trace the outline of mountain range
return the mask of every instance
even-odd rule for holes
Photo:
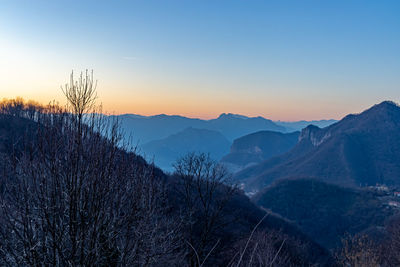
[[[126,114],[117,116],[121,123],[121,125],[127,134],[132,134],[135,141],[140,144],[144,144],[150,141],[162,139],[190,127],[200,129],[204,129],[221,132],[231,143],[235,139],[244,135],[261,130],[269,130],[273,131],[286,132],[286,128],[276,124],[271,120],[260,117],[248,117],[240,115],[228,113],[224,113],[215,119],[206,120],[194,118],[189,118],[177,115],[167,115],[163,114],[152,116],[144,116],[132,114]]]
[[[400,107],[393,102],[385,101],[359,114],[349,115],[340,121],[322,129],[316,126],[311,125],[302,130],[297,145],[287,153],[270,159],[245,169],[236,174],[236,179],[244,183],[246,190],[258,190],[281,178],[312,177],[320,179],[327,182],[345,186],[364,186],[380,184],[400,185]]]
[[[117,118],[120,122],[126,138],[133,142],[133,145],[138,147],[141,152],[150,160],[154,160],[156,164],[165,170],[171,170],[171,164],[179,157],[189,152],[196,151],[209,151],[211,155],[215,160],[219,160],[225,155],[229,153],[229,147],[226,149],[226,140],[231,144],[236,139],[246,135],[260,131],[270,131],[286,133],[293,129],[297,129],[310,123],[305,121],[295,122],[277,122],[261,117],[249,117],[241,115],[229,113],[224,113],[215,119],[205,120],[174,115],[167,115],[163,114],[152,116],[145,116],[133,114],[127,114],[115,116],[110,116],[110,118]],[[311,121],[318,125],[324,125],[335,122],[332,120]],[[179,143],[178,140],[181,136],[185,141]],[[216,136],[218,132],[221,136]],[[192,139],[192,143],[188,141]]]
[[[188,151],[207,152],[214,158],[222,157],[222,163],[244,168],[232,177],[244,185],[247,196],[238,188],[232,196],[223,212],[226,219],[233,222],[222,231],[218,232],[224,251],[250,233],[255,225],[259,223],[259,230],[265,233],[280,233],[277,245],[277,249],[284,244],[282,250],[288,254],[294,266],[329,266],[332,262],[331,252],[342,247],[341,240],[349,234],[371,234],[383,239],[386,235],[385,228],[388,222],[399,213],[400,202],[395,193],[400,184],[400,107],[393,102],[385,101],[359,114],[349,115],[324,129],[314,125],[309,125],[300,132],[286,133],[264,130],[248,134],[235,139],[228,153],[231,142],[221,131],[188,126],[182,130],[159,139],[148,142],[142,146],[153,154],[155,164],[163,168],[168,168],[179,155]],[[35,138],[39,133],[39,124],[27,118],[8,114],[0,114],[0,193],[4,193],[7,187],[5,173],[11,172],[21,156],[37,151],[28,147],[35,148]],[[155,167],[151,174],[162,182],[166,189],[165,193],[168,213],[162,216],[181,216],[180,212],[188,202],[182,195],[183,189],[196,190],[195,188],[184,187],[177,173],[166,173]],[[185,117],[171,118],[167,117],[155,131],[162,132],[168,121],[177,129],[177,124],[171,123],[176,119],[182,122],[189,122]],[[132,153],[132,162],[141,168],[154,165],[147,163],[145,159]],[[220,191],[215,192],[217,197],[209,209],[215,209],[224,196],[221,192],[229,186],[221,184]],[[224,119],[232,122],[238,120],[248,120],[242,116],[230,114]],[[67,150],[60,146],[55,151],[62,153]],[[125,155],[130,152],[117,150],[118,155]],[[377,184],[387,185],[387,189],[381,190]],[[266,210],[268,215],[264,221],[260,221]],[[145,117],[131,116],[136,119],[145,121]],[[196,187],[201,189],[205,184],[199,183]],[[224,254],[222,262],[230,258]],[[200,238],[200,233],[196,233],[193,238]],[[59,131],[60,137],[68,132]],[[219,262],[217,258],[212,258],[213,263]],[[218,125],[231,125],[225,124],[220,121]]]

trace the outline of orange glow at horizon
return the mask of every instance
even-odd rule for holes
[[[126,114],[134,114],[146,116],[150,116],[162,114],[171,115],[178,115],[191,118],[207,119],[212,119],[216,118],[223,113],[230,113],[253,117],[261,116],[267,119],[285,121],[313,120],[330,119],[340,119],[349,113],[356,113],[363,110],[350,110],[346,112],[339,113],[332,109],[320,107],[322,109],[307,109],[298,105],[296,106],[290,106],[285,108],[277,103],[270,105],[264,109],[245,102],[239,106],[227,101],[223,102],[216,100],[210,101],[205,105],[203,101],[197,101],[196,103],[180,98],[167,97],[167,96],[154,99],[145,96],[122,100],[111,96],[104,98],[100,96],[97,101],[97,105],[101,105],[105,114],[117,115]],[[5,99],[13,99],[20,97],[27,101],[32,100],[36,101],[44,105],[54,101],[64,106],[66,102],[60,90],[57,98],[52,98],[45,95],[41,95],[27,94],[27,96],[18,95],[12,98],[12,92],[1,96],[0,100]]]
[[[275,101],[273,105],[269,105],[263,108],[256,105],[252,99],[246,99],[242,102],[232,102],[229,100],[221,101],[216,98],[211,101],[209,100],[198,98],[194,101],[193,99],[188,99],[183,96],[179,97],[175,97],[170,95],[165,95],[157,97],[155,94],[145,95],[135,95],[133,92],[124,97],[117,94],[112,95],[110,92],[101,92],[104,90],[99,90],[99,97],[97,100],[97,104],[102,106],[103,112],[110,115],[133,114],[148,116],[163,114],[170,115],[178,115],[191,118],[207,119],[212,119],[216,118],[223,113],[229,113],[238,114],[250,117],[255,117],[259,116],[276,121],[289,121],[334,119],[339,120],[348,114],[354,113],[358,113],[368,108],[370,106],[344,106],[340,107],[342,111],[338,112],[337,105],[311,104],[304,106],[296,105],[296,100],[280,102]],[[5,99],[13,99],[20,97],[27,101],[31,100],[36,101],[44,105],[54,101],[64,106],[66,102],[61,90],[53,90],[58,97],[50,97],[46,94],[39,94],[32,92],[25,95],[19,94],[14,97],[12,92],[1,92],[0,100]],[[100,96],[104,93],[105,97]],[[370,103],[372,105],[377,103]]]

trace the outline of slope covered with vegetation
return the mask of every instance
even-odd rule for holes
[[[395,210],[389,206],[372,191],[366,190],[359,190],[341,187],[333,184],[328,184],[319,180],[311,179],[280,180],[256,195],[253,200],[259,205],[292,221],[298,225],[303,232],[325,247],[331,249],[340,246],[341,240],[348,234],[352,235],[358,233],[368,230],[375,230],[385,225],[385,221],[393,215]]]

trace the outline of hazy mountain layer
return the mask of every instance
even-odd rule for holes
[[[314,125],[319,127],[322,128],[329,126],[332,124],[337,122],[337,120],[329,119],[331,120],[319,120],[305,121],[305,120],[289,122],[281,121],[274,121],[276,124],[284,127],[289,131],[300,131],[310,125]]]
[[[210,153],[211,158],[218,160],[229,151],[230,143],[222,134],[216,131],[192,128],[188,128],[161,140],[152,141],[142,146],[142,151],[148,159],[154,159],[155,164],[164,170],[171,171],[173,170],[172,164],[176,161],[177,158],[181,157],[190,152],[199,152]]]
[[[230,142],[237,138],[247,134],[262,130],[268,130],[286,132],[286,127],[279,126],[270,120],[260,117],[251,118],[239,115],[223,113],[216,119],[207,120],[188,118],[181,116],[172,116],[163,114],[149,117],[129,114],[116,116],[121,120],[121,125],[127,135],[132,135],[134,142],[142,145],[148,142],[165,138],[171,135],[179,132],[189,127],[217,131],[224,135]]]

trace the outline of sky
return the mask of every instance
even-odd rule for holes
[[[203,0],[171,1],[167,0],[125,1],[36,1],[0,0],[0,99],[20,96],[45,103],[54,100],[65,103],[60,86],[66,83],[72,70],[77,73],[86,69],[93,70],[98,83],[98,101],[106,112],[115,114],[132,113],[146,115],[163,114],[177,114],[192,117],[213,118],[225,112],[283,120],[339,119],[349,113],[357,113],[384,100],[400,101],[400,1],[355,1],[349,0],[321,1],[269,1]]]

